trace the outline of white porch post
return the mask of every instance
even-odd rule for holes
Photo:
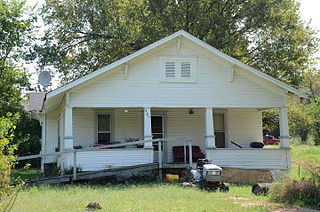
[[[144,140],[150,140],[152,139],[152,135],[151,120],[151,108],[144,108]],[[153,142],[146,142],[148,143],[144,143],[144,148],[153,148],[152,143]]]
[[[288,118],[288,114],[287,107],[285,106],[281,107],[280,106],[279,113],[279,119],[280,137],[280,148],[290,148],[290,139],[289,135]]]
[[[64,112],[64,149],[73,149],[74,144],[73,141],[73,124],[72,107],[66,106],[65,105]]]
[[[214,121],[213,108],[209,107],[210,108],[205,108],[205,139],[206,147],[209,148],[216,148],[215,142],[214,127]]]

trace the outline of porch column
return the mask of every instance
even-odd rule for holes
[[[72,107],[66,106],[65,105],[64,112],[64,149],[73,149],[74,144],[73,141],[73,122],[72,111]]]
[[[151,120],[151,108],[144,108],[144,140],[150,140],[152,139],[152,135]],[[144,148],[153,148],[152,143],[153,142],[146,142],[148,143],[144,143]]]
[[[205,139],[206,147],[209,148],[216,148],[215,142],[214,127],[214,119],[213,108],[209,107],[211,108],[205,108]]]
[[[279,119],[280,137],[280,148],[290,148],[290,139],[289,135],[288,118],[288,114],[287,107],[285,106],[279,108]]]

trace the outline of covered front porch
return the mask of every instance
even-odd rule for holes
[[[173,147],[186,145],[186,139],[175,139],[179,138],[186,138],[192,141],[192,146],[199,147],[204,156],[212,160],[215,164],[224,167],[255,169],[290,169],[290,152],[287,114],[286,107],[281,107],[279,112],[281,135],[280,148],[268,148],[258,149],[249,147],[251,142],[262,142],[262,127],[261,108],[214,108],[210,107],[202,108],[191,107],[187,108],[136,107],[128,108],[89,108],[77,107],[73,108],[65,107],[63,112],[58,115],[58,133],[59,137],[56,149],[61,152],[57,160],[61,166],[69,167],[73,166],[75,158],[72,152],[63,153],[74,148],[84,149],[127,142],[133,142],[139,140],[148,140],[161,138],[165,140],[161,145],[161,160],[168,164],[176,163],[174,156]],[[77,153],[76,164],[85,171],[90,171],[123,166],[129,166],[155,162],[159,162],[159,148],[157,143],[147,142],[142,145],[127,145],[121,148],[103,149],[96,151],[81,151]],[[235,146],[231,141],[239,144],[242,148]],[[182,163],[188,163],[187,157]]]

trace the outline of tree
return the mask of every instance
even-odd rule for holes
[[[320,70],[318,70],[315,68],[309,70],[305,73],[304,78],[302,83],[302,87],[306,90],[306,93],[308,94],[310,102],[316,102],[319,100],[320,94]]]
[[[0,36],[0,100],[0,116],[5,116],[9,110],[12,113],[20,112],[22,110],[23,96],[20,90],[28,88],[29,84],[28,80],[28,76],[24,70],[20,66],[16,65],[23,59],[26,58],[32,37],[31,36],[32,24],[35,19],[31,17],[24,18],[24,14],[26,13],[25,2],[16,0],[9,1],[5,0],[0,0],[0,27],[1,31]]]
[[[314,123],[314,133],[315,141],[315,145],[320,145],[320,102],[318,101],[315,103],[313,103],[310,105],[311,109],[311,113]]]
[[[67,82],[91,72],[146,46],[159,39],[169,35],[176,31],[183,29],[222,51],[268,74],[294,86],[298,86],[301,81],[303,71],[307,70],[307,65],[316,49],[317,41],[314,30],[304,24],[299,17],[299,4],[292,0],[252,0],[248,1],[238,0],[147,0],[123,0],[119,1],[87,0],[78,1],[70,0],[47,0],[42,13],[46,24],[50,26],[43,37],[43,45],[36,46],[35,50],[39,58],[40,67],[54,66],[57,71],[63,74],[63,79],[62,83]]]
[[[39,143],[40,132],[39,134],[40,125],[36,126],[37,130],[31,137],[31,135],[34,131],[29,130],[35,128],[34,121],[29,119],[28,114],[24,113],[23,104],[26,99],[23,93],[30,88],[29,85],[29,76],[21,65],[23,61],[27,60],[29,56],[29,49],[33,40],[33,35],[32,33],[34,20],[36,20],[34,14],[25,5],[25,1],[11,0],[0,0],[0,27],[1,31],[0,36],[0,119],[8,122],[8,120],[15,124],[14,132],[10,131],[10,135],[16,135],[14,140],[9,139],[10,142],[15,144],[22,143],[24,144],[37,141]],[[21,147],[18,152],[19,153],[23,152]],[[14,115],[11,116],[7,116],[9,113]],[[8,140],[3,140],[0,142],[7,141]]]
[[[288,116],[289,122],[290,132],[292,136],[298,136],[300,137],[302,142],[305,143],[307,142],[308,136],[313,128],[314,124],[314,119],[312,118],[311,111],[311,107],[309,104],[305,104],[293,102],[293,103],[289,104],[288,109]]]

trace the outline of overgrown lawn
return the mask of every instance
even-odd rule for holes
[[[251,186],[247,185],[231,185],[231,189],[229,193],[215,192],[208,192],[202,191],[196,188],[183,188],[176,184],[164,184],[152,183],[154,184],[134,185],[67,185],[53,186],[31,187],[20,192],[12,211],[22,212],[45,211],[85,211],[86,205],[90,202],[98,202],[103,207],[103,211],[114,211],[116,212],[123,211],[180,211],[267,211],[280,206],[275,204],[268,202],[267,197],[261,196],[256,196],[251,193]]]

